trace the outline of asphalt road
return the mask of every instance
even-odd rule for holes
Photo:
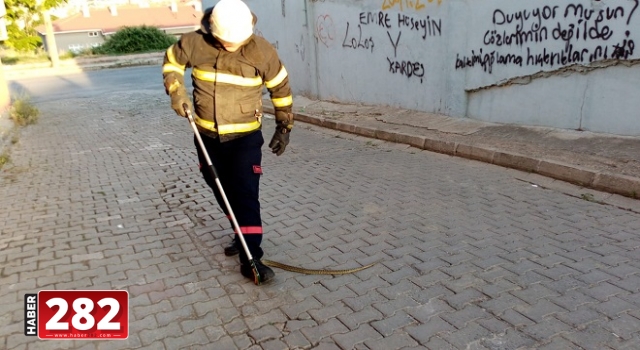
[[[30,96],[34,102],[70,98],[90,98],[98,96],[108,96],[109,93],[123,91],[136,91],[159,90],[163,92],[161,67],[157,66],[143,66],[137,67],[89,71],[85,73],[74,73],[67,75],[52,75],[13,80],[9,82],[9,87],[13,96]],[[188,83],[191,79],[187,78]]]
[[[80,76],[31,78],[11,85],[29,92],[42,113],[39,123],[25,129],[12,151],[12,163],[0,171],[0,348],[163,349],[259,349],[309,348],[340,349],[635,349],[640,341],[640,214],[577,198],[519,180],[522,172],[332,131],[297,123],[288,151],[279,158],[265,151],[261,192],[267,259],[310,268],[347,269],[378,261],[372,268],[345,276],[311,276],[277,270],[274,284],[258,287],[240,275],[236,258],[224,257],[223,246],[230,241],[230,227],[198,172],[191,132],[186,121],[172,113],[156,66],[92,72]],[[125,289],[130,293],[130,334],[127,341],[43,341],[23,335],[23,295],[45,289]],[[270,137],[274,122],[266,120],[265,139]]]

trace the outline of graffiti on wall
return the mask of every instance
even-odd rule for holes
[[[382,10],[387,10],[395,8],[399,9],[402,12],[405,8],[410,9],[421,10],[426,6],[419,0],[384,0],[382,6]]]
[[[304,42],[304,37],[301,35],[299,42],[295,44],[295,48],[296,52],[300,55],[302,61],[305,61],[306,54],[306,50]]]
[[[424,80],[425,62],[403,58],[406,54],[402,48],[407,48],[407,45],[401,45],[402,40],[413,40],[416,36],[422,41],[426,43],[431,37],[442,37],[442,20],[428,15],[422,16],[412,16],[402,13],[391,13],[384,11],[376,12],[360,12],[356,21],[346,21],[341,41],[341,47],[346,50],[355,51],[362,51],[372,53],[384,46],[391,47],[394,56],[387,56],[388,71],[392,74],[418,79],[421,84]],[[319,41],[329,47],[335,36],[335,27],[333,21],[329,15],[319,15],[316,22],[316,35]]]
[[[434,3],[434,2],[438,5],[442,4],[442,0],[383,0],[382,6],[382,10],[391,10],[393,9],[401,11],[410,10],[414,10],[418,11],[425,8],[425,3]]]
[[[551,5],[511,12],[498,9],[493,10],[491,20],[492,28],[485,31],[479,48],[471,50],[470,54],[456,54],[455,69],[461,69],[479,66],[484,72],[492,74],[494,66],[517,66],[557,67],[573,64],[588,64],[592,62],[610,59],[624,60],[630,58],[634,53],[635,45],[629,25],[638,7],[640,0],[629,0],[615,6],[602,3],[595,8],[573,3],[565,5]]]
[[[345,34],[342,43],[342,47],[347,48],[371,50],[369,51],[373,52],[375,45],[374,40],[372,36],[365,36],[363,39],[363,31],[362,26],[363,25],[359,24],[350,30],[351,23],[347,21],[346,26]]]
[[[327,47],[331,46],[335,38],[335,26],[333,20],[331,16],[327,14],[323,15],[319,15],[316,19],[315,28],[316,36],[317,40]]]

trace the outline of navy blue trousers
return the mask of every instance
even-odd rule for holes
[[[259,183],[262,172],[261,165],[262,153],[261,149],[264,142],[262,132],[259,130],[248,135],[221,143],[219,138],[211,138],[201,134],[205,146],[218,175],[222,186],[253,258],[257,260],[262,259],[263,251],[260,246],[262,241],[263,231],[260,211],[259,192]],[[214,180],[213,176],[194,136],[196,147],[200,163],[200,169],[206,182],[213,190],[216,200],[231,223],[231,217]],[[244,264],[249,262],[236,232],[235,240],[240,248],[240,261]]]

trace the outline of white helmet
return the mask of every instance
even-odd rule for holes
[[[220,0],[214,7],[210,17],[211,31],[214,36],[228,43],[241,43],[250,37],[253,33],[253,14],[245,3],[240,0]]]

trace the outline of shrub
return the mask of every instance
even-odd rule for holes
[[[118,31],[111,37],[107,39],[105,43],[97,47],[92,50],[94,54],[122,54],[148,52],[165,50],[171,45],[177,41],[176,38],[163,32],[155,27],[143,26],[137,27],[124,27]]]
[[[16,124],[20,126],[24,126],[34,124],[37,122],[39,115],[39,110],[31,103],[30,98],[26,97],[22,97],[16,99],[12,102],[9,114],[11,118]]]

